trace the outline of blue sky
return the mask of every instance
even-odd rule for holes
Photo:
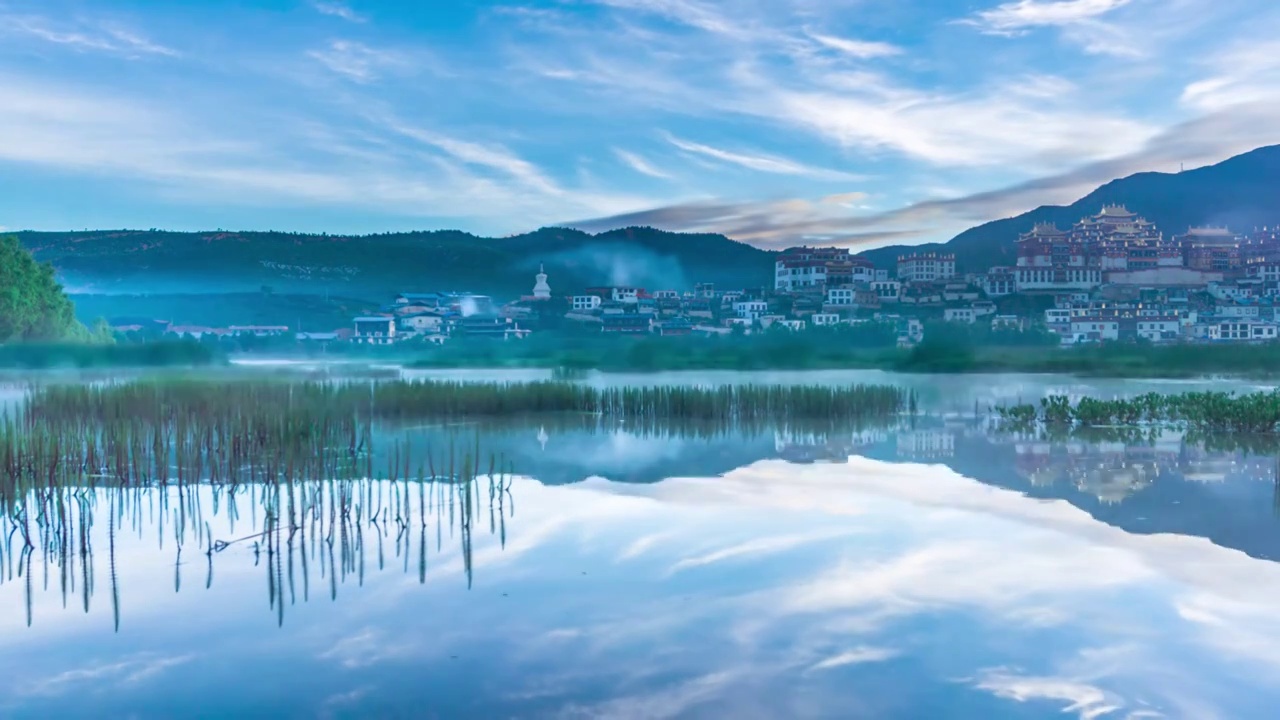
[[[1201,166],[1280,139],[1280,4],[1267,0],[537,0],[523,2],[348,0],[0,0],[0,227],[12,229],[167,228],[272,229],[344,233],[447,228],[498,235],[565,223],[592,230],[630,224],[719,233],[766,247],[806,241],[858,246],[943,240],[971,225],[1048,203],[1070,202],[1105,181],[1134,172]]]

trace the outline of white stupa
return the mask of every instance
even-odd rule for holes
[[[541,263],[536,278],[536,283],[533,290],[533,297],[536,299],[549,299],[551,296],[551,290],[547,282],[547,276]]]

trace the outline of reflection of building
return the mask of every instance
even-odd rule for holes
[[[926,459],[952,457],[955,451],[955,435],[949,431],[931,430],[916,430],[900,433],[897,437],[897,452],[899,457],[909,459]]]
[[[1132,464],[1122,463],[1118,466],[1107,464],[1089,470],[1076,479],[1075,485],[1080,491],[1093,495],[1103,502],[1109,504],[1118,503],[1147,487],[1151,484],[1154,474],[1151,467],[1143,464]]]

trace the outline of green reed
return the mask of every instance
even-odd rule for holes
[[[1193,392],[1181,394],[1150,393],[1130,398],[1112,399],[1081,398],[1074,405],[1067,397],[1055,396],[1042,399],[1039,406],[1025,404],[997,409],[998,417],[1012,424],[1023,425],[1039,422],[1051,425],[1071,425],[1087,427],[1154,425],[1170,425],[1210,433],[1242,433],[1265,434],[1280,432],[1280,391],[1241,394],[1222,392]]]

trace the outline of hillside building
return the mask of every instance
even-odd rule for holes
[[[1091,290],[1102,283],[1102,270],[1097,256],[1084,241],[1050,224],[1038,224],[1030,232],[1020,235],[1018,242],[1018,257],[1015,272],[1018,292],[1035,292],[1077,290]]]
[[[929,253],[917,253],[898,257],[897,265],[898,281],[905,283],[930,283],[950,280],[954,278],[956,274],[955,254]]]

